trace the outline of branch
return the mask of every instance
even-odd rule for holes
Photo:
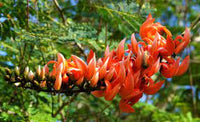
[[[68,101],[63,103],[61,107],[55,112],[57,113],[52,114],[52,117],[56,117],[57,115],[58,114],[59,114],[62,109],[67,105],[69,104],[76,98],[77,94],[77,92],[75,95],[71,97]]]
[[[194,29],[196,25],[200,22],[200,13],[199,15],[192,23],[190,27],[190,30]]]
[[[116,13],[123,16],[127,16],[135,18],[137,18],[137,16],[132,14],[126,13],[128,12],[123,12],[115,10],[109,8],[96,5],[95,7],[101,9],[107,10],[111,15],[112,16],[113,16],[112,12],[115,13]]]
[[[25,89],[30,89],[35,90],[39,92],[43,92],[52,93],[70,93],[68,92],[73,93],[82,93],[80,92],[84,93],[93,92],[91,91],[100,90],[98,89],[94,89],[90,91],[89,91],[86,89],[81,89],[69,90],[71,91],[67,90],[57,90],[47,89],[43,89],[39,88],[41,89],[30,87],[21,87]]]
[[[65,18],[63,12],[58,3],[57,0],[53,0],[54,3],[56,7],[59,12],[62,19],[63,24],[66,25],[65,22]]]
[[[200,64],[200,61],[198,60],[190,59],[190,63],[199,64]]]
[[[27,28],[25,29],[29,30],[29,24],[28,26],[29,22],[29,0],[27,0],[27,13],[26,11],[27,16],[26,14],[27,20]]]
[[[189,78],[191,90],[192,98],[193,106],[193,110],[194,116],[197,116],[197,106],[195,98],[195,92],[193,88],[194,83],[193,82],[192,68],[190,65],[189,70]],[[200,13],[199,15],[192,23],[189,29],[191,30],[195,28],[195,27],[200,21]],[[191,51],[190,47],[189,49],[188,56],[190,51],[191,53]],[[193,64],[195,60],[191,60],[190,62],[194,61],[193,62]]]
[[[200,24],[200,13],[197,17],[192,23],[189,28],[190,31],[194,29],[195,29],[198,24],[199,22]],[[185,31],[181,34],[184,35]]]
[[[197,113],[196,102],[195,97],[195,93],[193,89],[193,82],[192,69],[190,65],[189,70],[189,78],[191,90],[192,97],[193,105],[193,110],[195,117]]]
[[[0,109],[0,113],[3,112],[5,112],[10,115],[16,115],[18,114],[12,111],[6,110],[8,111],[2,111],[4,110]]]
[[[81,52],[85,58],[86,59],[87,59],[87,55],[84,53],[84,49],[81,44],[75,41],[75,45],[76,44],[78,48]]]

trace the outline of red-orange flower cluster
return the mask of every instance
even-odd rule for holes
[[[96,61],[95,53],[91,50],[88,56],[86,64],[81,58],[74,55],[72,55],[70,59],[65,59],[62,54],[58,54],[58,61],[49,61],[42,70],[48,74],[56,78],[54,89],[59,90],[64,84],[68,84],[69,81],[73,81],[74,84],[78,86],[86,82],[93,88],[100,86],[98,90],[93,91],[92,94],[97,97],[103,97],[108,101],[112,100],[118,93],[121,97],[121,100],[119,104],[120,110],[123,112],[134,112],[133,106],[142,97],[143,93],[151,95],[156,93],[161,87],[164,81],[156,82],[156,83],[152,80],[151,76],[160,71],[160,72],[164,77],[169,78],[169,77],[182,75],[187,69],[189,65],[189,55],[181,63],[179,57],[174,59],[174,55],[179,53],[188,45],[190,38],[189,30],[186,28],[184,37],[179,36],[174,40],[172,39],[172,35],[168,29],[164,26],[159,23],[154,23],[154,20],[150,14],[146,21],[142,25],[140,31],[140,35],[143,41],[137,42],[133,33],[131,39],[131,44],[128,44],[128,49],[126,50],[124,49],[125,39],[121,41],[116,50],[112,50],[110,51],[108,45],[105,51],[104,57],[100,58]],[[48,64],[53,63],[53,70],[49,72]]]

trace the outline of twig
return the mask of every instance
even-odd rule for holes
[[[107,30],[108,32],[108,24],[106,22],[105,34],[105,45],[107,45],[108,36],[107,32],[108,34]]]
[[[199,64],[200,64],[200,61],[198,60],[190,59],[190,63]]]
[[[110,107],[111,104],[107,104],[99,113],[103,113],[106,109]]]
[[[194,29],[195,27],[198,23],[199,21],[200,23],[200,13],[197,18],[193,21],[190,27],[190,30]]]
[[[5,112],[10,115],[16,115],[18,114],[12,111],[6,110],[8,111],[2,111],[4,110],[0,109],[0,113],[3,112]]]
[[[62,19],[63,24],[66,25],[65,22],[65,18],[63,12],[58,3],[57,0],[53,0],[54,3],[56,7],[59,12]]]
[[[45,89],[35,89],[32,87],[21,87],[25,89],[30,89],[35,90],[39,92],[43,92],[52,93],[52,92],[55,93],[66,93],[70,92],[71,93],[76,93],[74,94],[78,93],[82,93],[80,92],[84,93],[88,93],[89,92],[86,88],[86,90],[82,89],[70,90],[71,91],[65,90],[59,90]],[[94,89],[92,90],[91,91],[91,92],[97,90],[99,89]]]
[[[54,105],[53,98],[53,93],[51,93],[52,106],[52,111],[51,115],[53,116]]]
[[[135,18],[138,16],[134,15],[128,13],[115,10],[109,8],[96,5],[95,7],[101,9],[107,10],[108,12],[112,12],[116,13],[120,15],[129,16]]]
[[[191,90],[192,97],[193,105],[193,112],[195,116],[197,112],[197,111],[195,98],[195,94],[193,88],[193,83],[192,70],[190,65],[189,70],[189,78]]]
[[[187,15],[188,9],[188,0],[185,0],[185,6],[183,19],[185,24],[186,24]]]
[[[197,17],[192,23],[189,28],[190,31],[194,29],[195,29],[198,24],[199,22],[200,24],[200,13]],[[181,34],[184,35],[185,31]]]
[[[61,107],[57,110],[55,114],[52,115],[52,117],[56,117],[59,112],[60,114],[60,112],[65,106],[69,104],[76,98],[77,94],[76,94],[70,98],[67,102],[63,103]]]
[[[75,45],[76,44],[78,48],[81,52],[85,58],[86,60],[87,56],[84,52],[84,49],[81,44],[75,41]]]
[[[29,30],[29,0],[27,0],[27,10],[26,14],[27,12],[26,18],[27,16],[27,27],[26,25],[27,28],[25,29]]]
[[[190,65],[189,70],[189,78],[191,90],[193,105],[193,112],[196,117],[197,115],[197,110],[196,106],[195,93],[193,87],[194,84],[193,83],[192,68]],[[200,14],[192,23],[189,29],[191,30],[195,28],[195,27],[198,23],[199,21],[200,23]],[[189,56],[189,52],[191,52],[189,47],[189,51],[188,54]]]
[[[41,54],[43,61],[44,66],[45,64],[45,59],[44,54],[41,48],[41,45],[39,50]]]

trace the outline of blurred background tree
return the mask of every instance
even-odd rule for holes
[[[136,121],[140,122],[145,121],[181,121],[185,122],[194,121],[200,121],[200,43],[200,0],[119,0],[62,0],[0,0],[0,67],[1,71],[0,80],[0,121],[128,121]],[[102,98],[95,98],[94,96],[86,94],[79,94],[70,104],[65,105],[69,97],[64,94],[51,94],[18,88],[9,84],[3,80],[5,67],[13,68],[16,66],[23,68],[28,65],[33,70],[39,65],[43,65],[50,60],[55,59],[56,53],[61,52],[67,58],[74,54],[80,56],[84,59],[91,48],[96,52],[98,57],[101,57],[105,48],[109,44],[111,48],[116,47],[120,40],[124,38],[130,39],[131,34],[136,33],[137,40],[141,40],[138,33],[140,26],[145,20],[150,12],[156,19],[156,21],[168,27],[174,37],[182,33],[186,26],[190,28],[192,36],[190,46],[180,55],[184,57],[189,53],[191,58],[190,67],[187,73],[180,77],[175,77],[171,79],[167,79],[163,87],[160,92],[153,96],[145,96],[134,107],[137,112],[130,114],[120,113],[116,102],[120,100],[118,96],[111,102],[106,101]],[[61,111],[57,110],[64,104],[65,106]]]

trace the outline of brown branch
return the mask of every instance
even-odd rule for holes
[[[41,45],[39,45],[39,51],[41,54],[43,62],[43,65],[45,65],[45,61],[46,63],[45,58],[45,57],[43,52],[41,48]]]
[[[57,90],[47,89],[43,89],[39,88],[41,89],[30,87],[21,87],[25,89],[30,89],[35,90],[39,92],[43,92],[52,93],[66,93],[70,92],[71,93],[76,93],[74,94],[78,93],[82,93],[80,92],[85,93],[91,92],[97,90],[99,89],[94,89],[90,91],[89,91],[86,89],[81,89],[69,90],[71,91],[67,90]]]
[[[10,115],[16,115],[18,114],[12,111],[6,110],[8,111],[2,111],[4,110],[0,109],[0,113],[5,112]]]
[[[66,118],[62,109],[60,112],[62,122],[66,122]]]
[[[57,1],[58,0],[53,0],[54,3],[56,7],[59,12],[62,19],[64,25],[66,25],[65,22],[65,17],[63,13],[63,11],[60,7]],[[75,45],[76,44],[78,48],[84,56],[86,59],[87,56],[84,52],[84,48],[80,45],[82,44],[80,44],[75,41]]]
[[[193,81],[192,70],[191,65],[188,70],[189,72],[189,80],[191,89],[192,99],[193,104],[192,102],[193,107],[191,108],[193,108],[193,112],[196,117],[197,112],[196,103],[195,97],[195,93],[193,89]],[[200,16],[198,16],[191,25],[189,29],[190,29],[190,30],[194,28],[195,25],[199,22]],[[191,52],[189,47],[189,51],[188,54],[189,56],[189,52]]]
[[[197,18],[193,21],[190,27],[190,30],[194,29],[196,25],[200,22],[200,13]]]
[[[75,43],[78,48],[81,52],[85,58],[86,59],[87,59],[87,55],[84,53],[84,49],[81,44],[75,41]]]
[[[185,0],[185,6],[183,19],[185,24],[186,24],[187,15],[188,9],[188,0]]]
[[[54,103],[53,100],[54,102],[53,97],[53,92],[51,92],[51,103],[52,107],[51,105],[52,109],[51,114],[53,116],[54,107]]]
[[[193,106],[193,110],[194,116],[197,116],[197,106],[195,98],[195,93],[193,87],[194,83],[193,83],[192,68],[190,65],[189,70],[189,78],[191,90],[192,98]],[[196,25],[200,22],[200,13],[199,15],[192,23],[189,29],[190,30],[194,29]],[[191,52],[189,47],[189,51],[188,54],[189,56],[189,52]],[[185,1],[188,2],[188,0]],[[194,61],[193,59],[192,61]]]
[[[29,0],[27,0],[27,10],[26,14],[28,15],[26,15],[27,19],[27,27],[26,25],[27,28],[25,29],[29,30]]]
[[[65,101],[53,115],[52,113],[52,117],[56,117],[57,115],[58,114],[59,114],[62,109],[66,106],[68,105],[76,98],[77,94],[76,94],[70,98],[66,103]]]
[[[190,31],[196,28],[196,27],[200,22],[200,14],[199,14],[196,19],[192,22],[189,28]],[[185,31],[181,34],[184,35]]]
[[[189,68],[189,78],[191,90],[192,97],[193,105],[193,112],[196,117],[197,110],[196,105],[195,95],[194,91],[192,87],[193,87],[193,79],[191,65]]]
[[[53,0],[54,3],[56,7],[59,12],[62,19],[63,24],[66,25],[65,22],[65,18],[63,12],[58,3],[57,0]]]
[[[108,34],[108,24],[106,22],[105,33],[105,45],[107,45],[108,36],[107,32]]]
[[[198,60],[190,59],[190,63],[199,64],[200,64],[200,61]]]

